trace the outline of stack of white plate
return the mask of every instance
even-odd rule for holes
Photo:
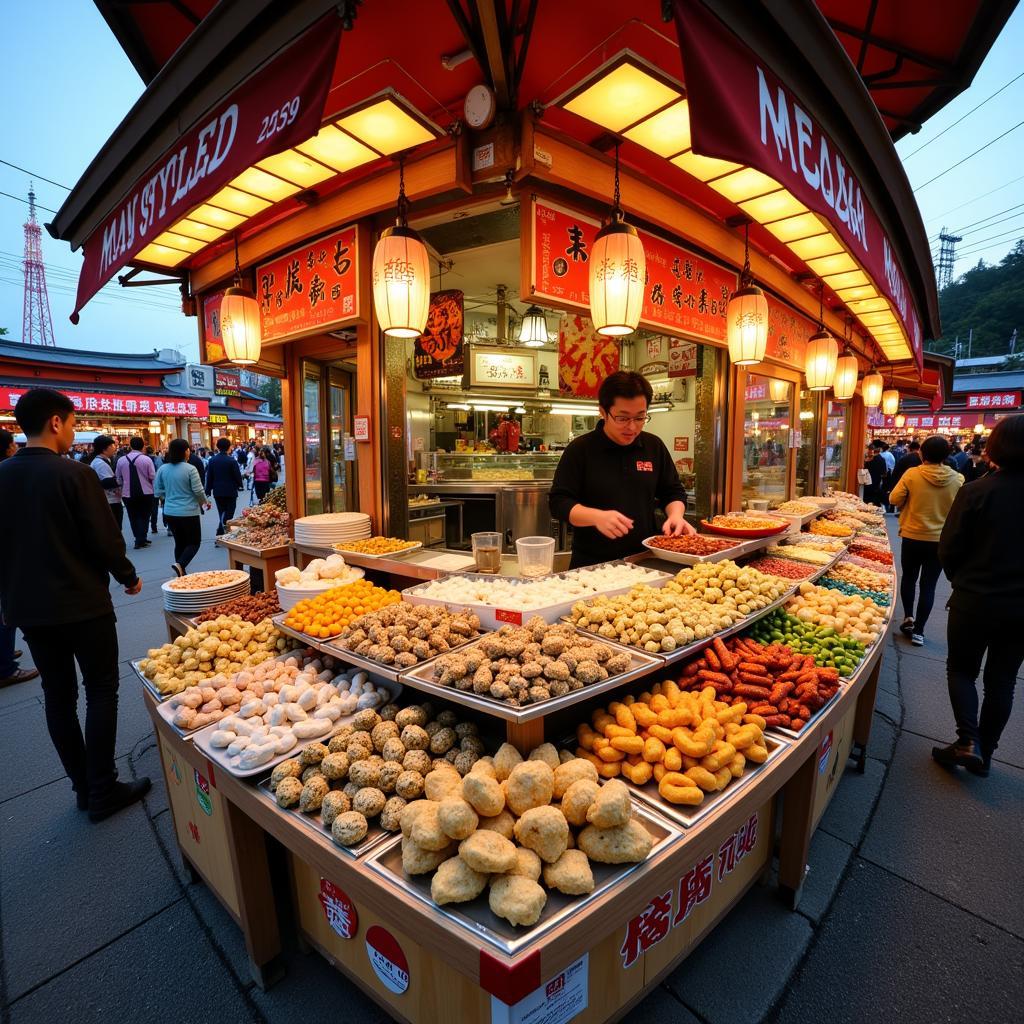
[[[190,617],[207,609],[249,594],[250,590],[250,579],[248,573],[240,570],[222,570],[226,578],[229,572],[231,576],[218,585],[191,589],[173,589],[170,584],[179,580],[165,582],[162,587],[165,609],[186,617]]]
[[[341,512],[316,515],[300,518],[295,521],[295,542],[312,546],[329,548],[336,543],[368,538],[372,535],[370,516],[363,513],[355,512]]]
[[[276,587],[279,603],[283,611],[287,611],[300,601],[315,598],[329,590],[352,583],[365,576],[365,570],[354,567],[348,567],[348,573],[344,579],[323,580],[316,586],[310,587],[280,586]]]

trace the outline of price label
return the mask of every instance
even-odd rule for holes
[[[496,620],[507,623],[521,626],[523,623],[523,613],[519,611],[500,609],[496,609],[495,614]]]

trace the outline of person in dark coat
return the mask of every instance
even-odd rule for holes
[[[0,605],[5,623],[21,628],[41,677],[48,731],[76,795],[78,807],[89,812],[90,821],[100,821],[143,797],[150,787],[149,778],[119,783],[115,763],[119,671],[117,630],[109,586],[110,575],[132,596],[141,592],[142,582],[126,555],[124,539],[109,511],[100,479],[90,467],[62,457],[73,445],[75,420],[74,406],[67,396],[45,387],[25,391],[15,407],[15,416],[27,438],[27,446],[0,464],[0,519],[6,526],[0,533]],[[79,725],[77,662],[86,696],[85,735]]]
[[[875,439],[869,447],[868,457],[864,464],[870,475],[871,483],[865,486],[864,495],[864,501],[878,506],[882,504],[888,470],[886,462],[881,453],[885,447],[884,442]]]
[[[218,453],[210,459],[205,471],[205,493],[215,500],[219,516],[217,535],[223,535],[226,531],[226,523],[235,516],[238,493],[243,489],[241,468],[237,460],[228,454],[230,443],[229,439],[223,437],[217,440]]]
[[[1011,714],[1016,679],[1024,660],[1024,545],[1020,540],[1021,510],[1024,506],[1024,414],[1001,419],[988,438],[986,452],[995,471],[962,487],[954,500],[939,540],[939,560],[952,585],[947,624],[947,683],[958,739],[947,747],[933,747],[932,756],[944,766],[961,766],[977,775],[987,775],[1000,737]],[[976,683],[984,657],[984,698],[979,711]]]
[[[921,445],[919,441],[913,440],[909,443],[907,452],[898,460],[891,480],[890,493],[908,469],[921,465],[923,460],[920,453]]]

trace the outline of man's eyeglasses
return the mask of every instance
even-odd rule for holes
[[[610,416],[611,420],[617,425],[621,427],[625,427],[631,423],[641,427],[650,421],[651,417],[648,413],[643,415],[634,417],[626,416]]]

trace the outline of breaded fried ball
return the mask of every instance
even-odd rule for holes
[[[324,797],[321,806],[321,819],[324,826],[329,829],[338,815],[351,810],[351,803],[348,797],[341,791],[330,791]]]
[[[536,852],[541,859],[549,863],[556,861],[567,850],[568,832],[568,825],[564,816],[558,808],[553,806],[539,806],[527,810],[515,824],[515,836],[519,844]]]
[[[287,776],[279,781],[276,790],[276,797],[278,805],[283,808],[294,807],[299,801],[304,787],[300,780],[293,776]]]
[[[397,832],[400,828],[401,813],[408,804],[401,796],[392,796],[387,801],[380,815],[380,824],[383,829],[390,832]]]
[[[471,901],[482,893],[488,882],[488,875],[474,870],[458,855],[441,863],[431,881],[431,896],[436,904],[441,905]]]
[[[505,805],[504,794],[499,783],[495,779],[484,774],[472,770],[462,781],[461,791],[463,796],[481,816],[492,817],[500,813]]]
[[[543,888],[535,881],[520,875],[501,875],[490,884],[489,905],[493,913],[507,920],[514,925],[529,926],[536,923],[547,902],[547,896]]]
[[[632,816],[632,807],[629,789],[620,779],[613,779],[605,782],[587,814],[588,823],[599,828],[608,828],[627,825]]]
[[[508,873],[529,878],[534,881],[538,881],[541,875],[542,865],[540,857],[532,850],[522,847],[516,847],[516,864]]]
[[[513,768],[524,760],[518,750],[510,744],[504,743],[494,756],[494,765],[497,781],[503,781],[509,777]]]
[[[578,838],[578,846],[592,862],[615,864],[624,863],[637,863],[645,860],[653,846],[653,838],[642,824],[635,820],[630,820],[626,825],[603,829],[590,825],[583,829]]]
[[[440,825],[443,831],[451,840],[464,840],[476,831],[478,823],[478,816],[471,805],[459,796],[448,796],[439,802],[438,812]]]
[[[509,871],[515,866],[516,860],[515,847],[513,843],[496,832],[488,830],[478,830],[460,843],[459,854],[472,869],[485,873],[503,873]],[[415,831],[423,816],[413,826],[415,839]]]
[[[568,895],[580,895],[592,892],[594,888],[593,874],[588,858],[580,849],[567,850],[553,863],[546,864],[543,869],[544,883],[548,888],[555,889]]]
[[[582,779],[589,779],[596,783],[598,779],[597,767],[591,762],[583,758],[574,758],[555,766],[554,775],[553,798],[559,801],[573,783]]]
[[[560,762],[557,749],[550,743],[545,743],[534,749],[529,755],[529,760],[540,760],[545,762],[553,770],[557,768]]]
[[[354,846],[364,839],[368,830],[368,822],[363,815],[355,811],[348,811],[340,814],[335,818],[331,827],[332,837],[335,842],[342,846]]]
[[[508,810],[502,810],[498,815],[489,817],[481,817],[478,826],[478,831],[494,831],[505,838],[511,840],[514,834],[515,819]]]
[[[570,785],[563,795],[561,805],[562,812],[569,824],[579,827],[587,824],[587,815],[591,807],[598,796],[601,788],[596,780],[586,779],[580,779]]]
[[[461,796],[462,778],[454,768],[449,765],[445,764],[434,769],[425,776],[424,783],[424,792],[428,800],[440,801],[448,796],[456,795]]]
[[[543,760],[520,762],[512,770],[507,780],[506,793],[506,803],[513,813],[520,816],[531,808],[548,805],[551,801],[553,792],[553,771]]]

